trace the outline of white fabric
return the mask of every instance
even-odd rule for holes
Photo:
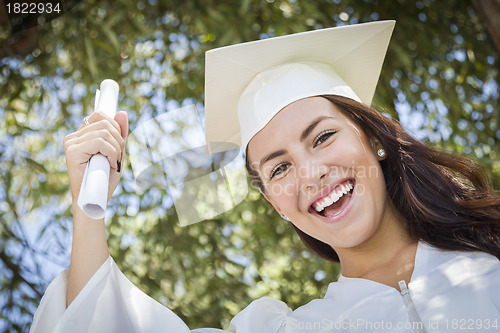
[[[352,89],[335,71],[331,65],[315,62],[298,62],[289,63],[274,67],[258,74],[245,89],[238,102],[238,116],[241,132],[242,147],[246,147],[251,138],[266,126],[269,121],[282,109],[288,105],[303,98],[321,95],[336,95],[350,98],[361,103],[361,100]]]
[[[408,286],[411,299],[427,332],[457,332],[461,331],[492,332],[500,331],[500,263],[496,257],[482,253],[450,252],[442,251],[420,242],[417,250],[414,271]],[[315,300],[293,311],[280,301],[267,297],[256,300],[234,317],[230,324],[229,332],[240,333],[357,332],[412,332],[412,323],[401,293],[394,288],[369,280],[341,276],[338,282],[331,283],[324,298]],[[67,273],[63,272],[50,284],[35,315],[31,333],[58,332],[105,332],[109,333],[138,332],[191,332],[188,327],[168,309],[141,292],[121,273],[110,256],[66,310],[65,308]],[[199,329],[192,332],[201,333],[224,332],[216,329]]]

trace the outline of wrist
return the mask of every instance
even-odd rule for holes
[[[88,223],[104,222],[104,218],[100,219],[95,219],[91,218],[81,209],[77,203],[77,200],[73,200],[73,204],[72,208],[73,214],[73,222],[76,223],[80,221],[82,221]]]

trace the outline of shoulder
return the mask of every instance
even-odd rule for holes
[[[426,245],[421,258],[426,260],[420,264],[419,270],[410,284],[413,295],[425,299],[428,307],[435,301],[437,305],[445,299],[458,304],[468,304],[472,307],[480,307],[487,304],[498,306],[500,302],[500,261],[495,256],[482,252],[448,251]]]
[[[438,277],[439,275],[449,281],[451,285],[460,284],[468,282],[496,283],[500,283],[500,263],[499,259],[492,255],[483,252],[447,251],[438,249],[428,245],[427,253],[428,266],[427,264],[428,276]]]
[[[269,297],[263,297],[256,300],[251,303],[231,320],[230,327],[233,330],[239,333],[250,332],[278,332],[280,328],[286,325],[287,315],[293,311],[283,302]]]
[[[252,302],[247,307],[234,317],[230,324],[230,332],[247,333],[253,332],[272,333],[293,332],[305,330],[315,330],[321,328],[328,327],[329,319],[336,318],[341,314],[340,307],[331,299],[316,299],[300,307],[293,311],[283,302],[269,297],[263,297]]]
[[[496,257],[486,253],[480,252],[448,251],[426,246],[425,251],[426,262],[421,265],[421,271],[409,285],[411,296],[420,316],[428,322],[441,323],[445,320],[464,318],[468,320],[493,320],[500,317],[500,261]]]

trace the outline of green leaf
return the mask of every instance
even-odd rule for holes
[[[97,75],[97,68],[96,59],[92,42],[89,37],[85,37],[84,41],[86,50],[88,68],[89,68],[92,78],[95,78]]]
[[[110,42],[113,46],[116,53],[119,53],[120,51],[120,43],[117,36],[107,23],[103,22],[101,26],[102,29],[104,33],[107,37]]]

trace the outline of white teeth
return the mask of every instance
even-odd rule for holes
[[[337,190],[332,192],[331,194],[321,200],[321,201],[317,202],[313,205],[318,213],[325,209],[324,208],[329,206],[336,202],[345,194],[346,194],[353,189],[353,185],[352,183],[348,183],[348,184],[339,186]]]
[[[341,187],[343,194],[347,194],[348,190],[343,184]]]

